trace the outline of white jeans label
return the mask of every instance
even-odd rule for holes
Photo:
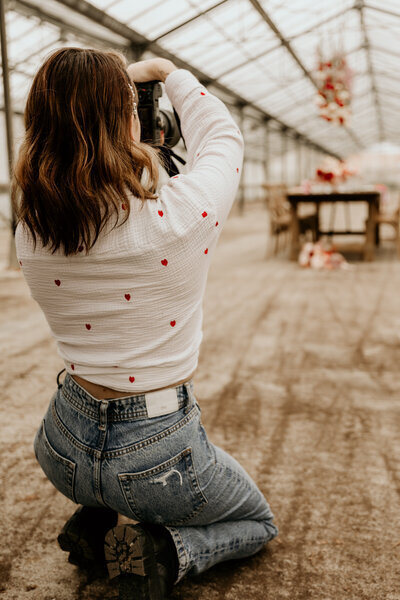
[[[176,388],[168,388],[170,389],[161,390],[145,394],[148,417],[150,418],[167,414],[177,411],[179,406]]]

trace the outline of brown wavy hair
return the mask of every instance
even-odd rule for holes
[[[25,134],[15,168],[12,190],[13,205],[18,220],[26,224],[36,242],[38,237],[53,253],[60,248],[65,255],[75,254],[84,247],[88,251],[95,243],[107,222],[115,216],[113,227],[126,221],[130,211],[129,192],[144,201],[156,198],[155,192],[158,179],[157,153],[150,146],[132,140],[130,133],[133,102],[137,100],[137,91],[131,89],[124,56],[118,52],[69,47],[56,50],[42,65],[35,77],[28,97],[25,112]]]

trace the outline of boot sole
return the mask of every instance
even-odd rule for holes
[[[163,592],[152,537],[139,525],[120,525],[110,530],[106,535],[104,548],[105,558],[110,579],[118,578],[119,588],[119,600],[164,600],[165,596]]]
[[[70,553],[69,558],[69,562],[82,568],[90,569],[97,565],[105,570],[106,566],[104,555],[103,545],[99,539],[99,534],[93,534],[87,524],[87,518],[83,517],[80,512],[76,512],[65,524],[57,539],[59,545],[62,550]],[[116,524],[117,516],[110,523],[110,527]]]
[[[67,530],[67,531],[60,533],[57,539],[60,547],[63,551],[70,553],[69,562],[78,566],[89,566],[94,563],[99,562],[105,567],[105,559],[100,555],[95,555],[93,549],[84,536],[83,537],[77,532],[72,529]]]

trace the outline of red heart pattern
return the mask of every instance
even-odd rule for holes
[[[239,168],[236,168],[236,172],[239,173]]]
[[[131,294],[127,293],[123,295],[128,303],[131,299]],[[168,259],[162,259],[160,263],[164,266],[168,265]],[[61,280],[57,279],[53,281],[58,288],[61,284]],[[92,327],[90,323],[86,323],[85,326],[88,331],[90,331]],[[176,323],[176,319],[170,321],[170,326],[175,327]],[[129,380],[132,384],[135,380],[135,376],[129,376]],[[161,210],[158,210],[158,214],[161,218],[165,213]],[[82,252],[85,246],[81,245],[78,248],[78,252]],[[202,217],[204,218],[208,216],[207,212],[203,210]],[[121,205],[122,210],[127,210],[127,206],[124,204]],[[72,370],[75,370],[75,365],[71,362],[70,366]],[[204,249],[204,254],[208,254],[208,248]],[[22,260],[18,262],[22,267]],[[201,95],[206,95],[205,92],[201,92]],[[216,221],[215,226],[218,226],[218,221]],[[235,170],[239,173],[239,167]],[[175,179],[179,176],[177,175],[172,178]],[[117,364],[113,368],[118,368]],[[199,156],[199,153],[196,155]]]
[[[205,92],[200,92],[201,95],[204,96],[206,95]]]

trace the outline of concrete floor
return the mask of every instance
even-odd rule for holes
[[[301,270],[284,256],[265,261],[267,218],[262,208],[249,210],[243,218],[232,214],[223,232],[210,272],[205,301],[204,339],[194,383],[206,428],[212,441],[233,454],[251,474],[270,501],[281,535],[253,559],[217,566],[201,577],[185,580],[175,588],[174,600],[400,600],[400,367],[400,266],[389,243],[380,250],[375,263],[356,262],[352,271],[324,272]],[[31,298],[20,273],[0,270],[0,343],[1,501],[0,596],[6,600],[116,600],[116,591],[107,580],[92,580],[68,563],[54,540],[60,528],[75,506],[52,489],[37,465],[32,450],[33,437],[55,386],[55,374],[62,367],[43,317]],[[0,239],[3,256],[6,243],[4,232]]]

